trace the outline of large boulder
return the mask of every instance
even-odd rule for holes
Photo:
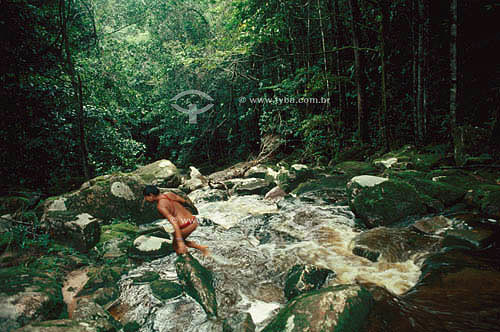
[[[138,176],[148,184],[155,185],[159,187],[174,188],[178,187],[181,183],[181,179],[180,174],[178,170],[174,164],[168,160],[159,160],[155,162],[142,167],[131,173]]]
[[[402,181],[395,179],[390,179],[367,175],[353,177],[347,186],[349,201],[349,205],[355,214],[362,219],[368,227],[385,226],[401,221],[406,217],[425,213],[427,209],[423,201],[415,189],[410,185]]]
[[[100,234],[100,229],[99,220],[87,213],[77,213],[73,211],[68,211],[50,210],[50,218],[45,219],[46,223],[44,225],[46,228],[54,238],[65,243],[65,244],[83,252],[86,252],[95,246],[99,242]]]
[[[117,173],[101,176],[90,180],[82,185],[80,189],[70,193],[48,199],[45,204],[42,221],[47,222],[62,211],[71,211],[68,213],[86,213],[107,223],[116,218],[129,219],[136,223],[140,224],[153,221],[159,216],[154,204],[143,204],[143,190],[145,185],[154,184],[163,187],[179,184],[179,181],[175,180],[177,171],[174,165],[168,160],[161,160],[129,173]],[[186,196],[179,190],[167,189],[181,195]]]
[[[287,275],[284,290],[286,299],[290,300],[299,295],[310,291],[320,289],[330,275],[336,275],[333,271],[317,267],[313,265],[294,265],[289,271]]]
[[[227,190],[218,189],[214,189],[206,187],[201,189],[196,190],[189,193],[188,197],[196,204],[204,202],[210,202],[223,201],[227,200],[229,196]]]
[[[178,257],[175,263],[177,274],[180,281],[183,286],[185,292],[197,301],[202,306],[208,317],[217,317],[217,304],[213,278],[212,272],[204,267],[193,257],[189,253]]]
[[[340,285],[309,292],[299,296],[290,301],[263,330],[263,332],[288,331],[289,332],[301,332],[305,331],[312,332],[332,331],[339,332],[348,332],[360,331],[365,321],[373,306],[373,299],[370,293],[365,289],[357,285]]]

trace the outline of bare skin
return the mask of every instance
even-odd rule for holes
[[[187,247],[199,249],[206,257],[209,253],[208,247],[199,244],[193,241],[186,240],[189,235],[198,227],[198,223],[195,217],[180,203],[185,203],[185,200],[181,197],[173,193],[155,195],[151,194],[143,198],[149,202],[157,202],[157,208],[160,214],[166,218],[172,225],[174,229],[173,238],[173,247],[177,254],[179,255],[187,253]]]

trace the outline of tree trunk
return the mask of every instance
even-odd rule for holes
[[[367,143],[369,140],[367,118],[364,107],[364,89],[365,89],[363,77],[363,59],[359,49],[360,45],[359,41],[360,33],[359,24],[361,20],[361,15],[357,0],[349,0],[349,5],[351,10],[352,24],[352,35],[355,65],[355,77],[357,92],[357,124],[361,143]]]
[[[424,22],[424,15],[423,0],[417,0],[418,14],[418,31],[417,62],[417,94],[416,98],[417,112],[417,142],[420,146],[423,142],[423,125],[424,119],[423,115],[424,111],[424,106],[423,102],[424,98],[423,91],[424,57],[424,42],[423,37],[424,28],[423,30]]]
[[[328,101],[330,98],[330,86],[328,74],[328,65],[326,53],[325,37],[324,32],[322,20],[322,16],[320,0],[317,0],[317,4],[318,8],[317,7],[318,12],[320,27],[322,44],[322,48],[324,63],[324,72],[326,83],[327,91],[327,95]]]
[[[464,133],[457,125],[457,117],[456,113],[457,107],[457,0],[451,0],[450,7],[450,126],[454,147],[454,155],[455,163],[460,166],[465,164],[466,158],[464,148]]]
[[[64,53],[65,70],[70,78],[75,97],[76,110],[77,116],[77,124],[79,135],[79,143],[81,159],[81,165],[83,174],[86,180],[90,179],[88,156],[88,148],[86,140],[85,127],[85,113],[83,99],[83,91],[81,78],[75,68],[71,53],[71,49],[69,44],[68,27],[68,20],[71,14],[72,6],[72,0],[68,0],[67,5],[65,0],[59,0],[59,12]]]
[[[381,114],[379,114],[379,126],[381,143],[387,151],[390,150],[389,144],[388,127],[388,96],[387,81],[386,50],[385,35],[389,25],[389,16],[390,3],[385,0],[380,0],[379,3],[380,7],[381,21],[379,25],[380,58],[381,64],[381,79],[382,101]]]

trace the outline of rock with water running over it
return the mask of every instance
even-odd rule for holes
[[[118,331],[121,327],[120,323],[119,323],[105,310],[98,304],[91,300],[87,298],[79,298],[76,303],[76,307],[72,314],[71,318],[76,321],[80,322],[80,321],[84,322],[91,323],[91,326],[96,327],[98,331],[107,332],[111,332]]]
[[[240,312],[224,320],[223,325],[223,332],[255,332],[256,327],[254,323],[251,315],[247,312]]]
[[[204,267],[193,257],[189,253],[178,257],[175,263],[177,274],[180,281],[183,286],[185,292],[197,301],[202,306],[208,317],[217,317],[217,304],[213,278],[212,272]]]
[[[286,299],[290,300],[299,295],[313,290],[317,290],[321,288],[329,276],[335,276],[334,272],[327,269],[323,269],[313,265],[296,265],[291,268],[288,273],[286,279],[284,291]]]
[[[361,218],[368,227],[385,226],[401,221],[406,217],[421,214],[426,212],[426,207],[414,188],[405,182],[395,179],[390,179],[366,175],[354,177],[347,185],[347,189],[349,198],[349,205],[355,214]]]
[[[490,228],[482,227],[476,227],[472,229],[454,229],[446,231],[442,245],[444,247],[452,247],[454,246],[465,247],[473,249],[481,249],[486,247],[492,243],[495,239],[499,231]]]
[[[418,233],[406,228],[396,228],[378,227],[361,233],[352,240],[353,254],[363,257],[375,262],[382,258],[388,262],[403,262],[409,259],[414,255],[418,253],[426,253],[434,250],[438,250],[441,239],[439,237],[435,237]]]
[[[356,285],[340,285],[309,292],[299,296],[290,301],[263,330],[263,332],[285,331],[290,332],[301,332],[305,331],[312,332],[332,331],[339,332],[347,332],[360,331],[365,321],[373,306],[373,299],[371,294],[366,289]]]

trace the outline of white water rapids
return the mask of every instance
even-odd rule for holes
[[[120,303],[127,308],[121,322],[136,321],[141,327],[140,332],[189,331],[222,331],[221,320],[239,312],[249,312],[259,331],[264,328],[273,316],[286,302],[283,292],[286,273],[294,264],[310,263],[334,271],[337,276],[327,281],[330,285],[369,282],[383,287],[395,294],[401,294],[416,284],[421,269],[411,260],[402,263],[374,262],[352,254],[351,240],[362,231],[355,227],[354,216],[347,206],[321,205],[305,202],[298,199],[287,199],[276,204],[264,200],[260,195],[233,197],[226,201],[196,203],[201,216],[210,219],[214,224],[201,226],[191,235],[190,239],[209,246],[212,253],[212,257],[204,257],[193,249],[189,250],[199,262],[214,273],[215,285],[220,321],[208,321],[200,305],[186,295],[166,301],[160,301],[153,296],[148,284],[134,284],[132,278],[151,270],[158,273],[161,279],[177,281],[175,269],[175,254],[143,264],[122,277],[120,284]]]

